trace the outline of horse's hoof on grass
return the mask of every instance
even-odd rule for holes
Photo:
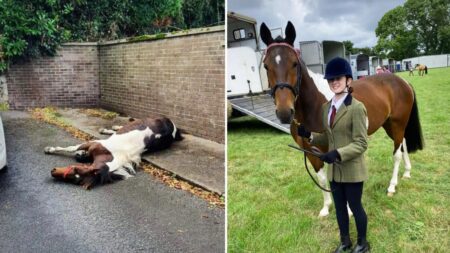
[[[389,197],[393,197],[394,196],[394,192],[388,192],[387,195]]]
[[[320,218],[324,218],[328,216],[329,215],[329,211],[327,210],[325,211],[321,210],[318,216]]]

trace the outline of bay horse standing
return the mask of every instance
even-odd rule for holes
[[[428,69],[426,65],[422,64],[416,64],[416,69],[418,70],[419,76],[424,76],[425,73],[426,75],[428,71],[427,71]]]
[[[307,130],[315,132],[324,132],[323,126],[321,106],[333,96],[326,97],[321,91],[329,90],[328,84],[322,77],[317,79],[317,74],[310,72],[293,45],[296,35],[295,28],[289,21],[285,30],[286,35],[284,39],[280,37],[273,39],[270,30],[263,22],[260,28],[260,34],[263,41],[267,46],[264,62],[267,73],[269,84],[276,108],[276,114],[281,123],[291,123],[290,129],[292,137],[300,147],[311,150],[311,145],[297,134],[298,123],[303,124]],[[408,154],[422,148],[423,144],[421,129],[415,95],[412,87],[404,79],[392,74],[372,76],[354,81],[350,84],[353,90],[352,95],[365,105],[367,111],[368,135],[372,134],[382,126],[394,143],[394,167],[392,177],[387,191],[389,196],[393,196],[398,180],[399,165],[403,156],[405,163],[404,178],[410,178],[411,165]],[[318,158],[308,154],[308,158],[317,173],[319,183],[322,187],[326,186],[327,180],[323,162]],[[327,216],[332,201],[330,192],[323,191],[324,205],[318,216]],[[328,151],[328,147],[322,145],[319,149],[323,152]]]

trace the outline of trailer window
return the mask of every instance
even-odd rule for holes
[[[233,31],[233,35],[235,40],[241,40],[246,38],[246,36],[245,29],[237,29]]]

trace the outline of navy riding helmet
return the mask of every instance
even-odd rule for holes
[[[331,60],[326,66],[325,74],[324,79],[328,79],[327,80],[342,76],[351,77],[352,77],[352,71],[349,63],[345,59],[338,57],[336,57]]]

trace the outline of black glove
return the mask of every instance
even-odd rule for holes
[[[339,159],[340,161],[340,156],[336,149],[328,152],[320,156],[320,160],[327,163],[331,163],[330,164],[335,162]]]
[[[310,138],[311,134],[311,132],[307,131],[303,124],[300,124],[298,127],[297,132],[299,136],[307,138]]]

